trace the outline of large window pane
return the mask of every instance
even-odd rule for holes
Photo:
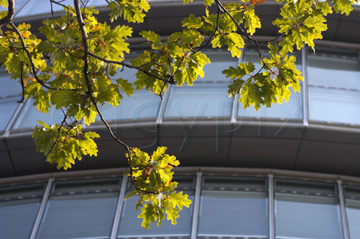
[[[15,80],[11,79],[9,74],[0,69],[0,81],[2,85],[1,85],[2,87],[0,89],[0,99],[3,98],[7,97],[14,96],[20,97],[21,91],[21,85]]]
[[[348,221],[350,236],[351,239],[355,239],[360,238],[360,226],[359,228],[360,222],[360,201],[358,200],[354,200],[348,199],[346,200],[346,204],[347,208],[346,209]]]
[[[359,228],[360,222],[360,188],[358,187],[345,185],[344,187],[346,207],[346,212],[349,230],[350,236],[351,239],[355,239],[360,238],[360,226]]]
[[[254,237],[259,238],[268,238],[268,205],[267,194],[265,191],[265,180],[259,183],[251,180],[245,180],[243,181],[234,179],[216,179],[219,181],[212,180],[208,182],[205,178],[201,195],[201,200],[199,216],[198,236],[201,238],[217,238],[223,236],[234,238]]]
[[[17,100],[19,99],[16,97],[11,97],[4,99],[0,99],[0,113],[1,111],[0,118],[0,132],[5,130],[5,129],[9,122],[18,105]]]
[[[146,121],[155,121],[157,116],[161,100],[160,96],[158,96],[153,93],[144,89],[142,90],[135,90],[134,94],[129,97],[124,93],[122,91],[123,99],[120,100],[120,105],[114,109],[111,105],[102,106],[101,109],[104,116],[108,121],[135,121],[139,120]],[[123,71],[119,71],[114,78],[122,78],[127,80],[131,83],[134,83],[136,79],[136,70],[132,69],[125,68]],[[96,119],[99,121],[99,117]]]
[[[192,220],[192,214],[193,208],[192,203],[189,208],[184,207],[183,210],[179,212],[180,217],[177,220],[177,224],[172,226],[171,222],[166,219],[162,221],[161,225],[159,227],[154,223],[152,223],[150,229],[146,230],[143,228],[141,226],[142,219],[137,218],[137,215],[141,212],[135,210],[137,201],[139,200],[139,197],[135,196],[124,202],[122,214],[120,219],[120,223],[118,235],[120,238],[127,237],[157,237],[155,236],[163,237],[180,237],[178,236],[188,237],[190,236]],[[189,194],[189,199],[193,200],[193,195],[190,194],[193,192],[183,192]]]
[[[12,79],[10,79],[10,75],[5,72],[2,70],[0,70],[0,82],[2,87],[0,89],[0,132],[4,131],[13,114],[18,106],[17,102],[20,98],[21,87],[19,83],[16,81]]]
[[[292,93],[290,97],[288,102],[283,101],[283,104],[273,103],[270,108],[263,106],[257,111],[255,110],[254,105],[244,110],[243,104],[239,102],[238,113],[238,119],[264,119],[291,120],[301,120],[303,116],[302,103],[302,93],[295,93],[290,89]],[[244,62],[252,61],[255,66],[255,72],[261,69],[261,66],[259,58],[258,53],[252,50],[247,50],[244,55]],[[264,57],[265,56],[269,55],[264,53]],[[300,68],[299,64],[297,68]]]
[[[50,1],[32,0],[26,4],[26,6],[21,9],[16,16],[17,17],[21,17],[33,15],[44,14],[51,14],[51,5]],[[53,10],[54,11],[63,11],[63,7],[56,4],[52,4]],[[61,4],[68,6],[66,5],[73,5],[73,1],[71,0],[62,0]]]
[[[221,72],[231,66],[236,66],[238,60],[222,52],[206,52],[211,61],[211,64],[205,66],[204,69],[205,75],[203,79],[199,78],[194,84],[194,86],[185,86],[179,87],[173,86],[165,112],[164,120],[184,120],[203,119],[207,120],[222,119],[230,119],[231,115],[232,102],[232,98],[227,97],[227,86],[229,82]]]
[[[156,223],[151,223],[150,229],[146,230],[141,227],[142,219],[137,218],[137,215],[141,212],[135,210],[137,202],[139,198],[137,196],[131,198],[124,202],[120,222],[118,233],[118,238],[152,238],[157,237],[176,238],[180,237],[185,238],[189,238],[191,231],[193,208],[193,204],[191,204],[189,208],[183,207],[183,210],[179,212],[180,217],[177,220],[177,224],[172,226],[171,221],[164,219],[159,227],[157,227]],[[181,180],[174,179],[179,183],[177,191],[183,191],[189,195],[189,199],[193,201],[194,199],[194,177],[181,177]]]
[[[360,108],[358,103],[360,99],[360,64],[358,58],[349,56],[346,57],[344,52],[343,55],[329,54],[309,54],[308,59],[309,93],[309,114],[310,120],[335,123],[360,124]]]
[[[53,124],[59,124],[63,121],[64,115],[61,110],[56,110],[54,107],[49,110],[49,113],[43,113],[37,110],[35,105],[34,107],[33,103],[34,101],[30,99],[26,103],[22,109],[21,112],[17,118],[12,128],[14,130],[20,130],[31,129],[38,125],[38,121],[42,121],[50,125]]]
[[[282,183],[281,181],[276,183],[275,206],[275,216],[276,238],[281,239],[339,239],[343,238],[342,231],[339,205],[335,190],[335,185],[325,184],[321,188],[321,184],[315,183],[286,182]]]
[[[77,182],[57,183],[49,199],[46,209],[39,231],[37,238],[50,238],[54,239],[77,238],[109,238],[116,207],[120,185],[120,179],[111,179],[113,180]]]
[[[17,186],[14,187],[0,188],[0,238],[23,239],[29,237],[38,211],[44,187],[42,183],[41,185]]]

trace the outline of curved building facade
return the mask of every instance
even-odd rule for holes
[[[301,93],[292,94],[289,102],[256,111],[252,108],[244,109],[237,99],[226,97],[228,80],[220,73],[223,69],[241,62],[254,61],[256,67],[260,66],[256,53],[250,45],[246,46],[240,59],[231,58],[227,51],[210,49],[205,51],[213,63],[205,67],[205,77],[196,81],[193,87],[181,87],[171,86],[166,92],[163,99],[146,91],[136,91],[133,96],[124,98],[119,107],[103,106],[102,110],[117,136],[132,146],[137,146],[150,153],[159,145],[168,146],[168,153],[176,155],[182,164],[175,175],[180,189],[187,193],[193,202],[190,207],[183,210],[176,226],[167,221],[146,231],[141,226],[135,210],[136,197],[123,201],[130,186],[125,172],[127,163],[123,156],[125,152],[111,139],[102,123],[98,122],[88,128],[102,134],[98,143],[99,152],[97,158],[85,158],[67,172],[57,171],[55,166],[45,162],[44,156],[36,151],[31,134],[39,119],[51,125],[62,120],[62,113],[53,110],[48,114],[38,113],[31,100],[18,105],[22,88],[3,71],[0,72],[0,184],[0,239],[25,238],[163,238],[322,239],[360,239],[360,32],[355,30],[360,27],[360,9],[354,5],[355,10],[347,17],[334,14],[328,17],[329,30],[324,34],[324,40],[317,42],[316,52],[306,49],[296,53],[298,69],[302,71],[304,77]],[[184,6],[180,1],[157,1],[151,2],[152,7],[143,25],[134,26],[135,37],[131,39],[134,55],[141,50],[141,39],[136,37],[140,30],[153,30],[164,37],[181,28],[181,19],[191,13],[199,14],[203,11],[201,1]],[[50,3],[36,0],[25,0],[17,2],[15,22],[29,21],[35,30],[40,25],[42,20],[51,16]],[[277,34],[271,23],[279,13],[279,8],[273,1],[258,5],[257,10],[263,26],[256,37],[266,39]],[[91,0],[88,5],[93,5],[100,10],[100,19],[107,19],[108,9],[102,5],[103,1]],[[125,70],[120,73],[123,78],[134,81],[134,70]],[[61,15],[61,9],[54,6],[55,15]],[[65,0],[64,5],[73,2]]]

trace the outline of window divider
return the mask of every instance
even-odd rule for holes
[[[193,216],[191,232],[191,239],[195,239],[197,238],[198,220],[200,204],[201,188],[202,177],[202,173],[200,171],[198,172],[197,173],[196,181],[195,194],[194,201]]]
[[[31,239],[35,239],[37,235],[41,222],[42,219],[44,214],[51,190],[53,185],[54,179],[55,178],[51,177],[48,180],[48,182],[44,193],[43,196],[38,212],[33,226],[32,231],[29,238]]]
[[[345,204],[344,195],[343,189],[342,182],[339,178],[337,181],[337,182],[339,198],[340,208],[340,213],[342,225],[344,239],[350,239],[350,236],[348,224],[346,212],[346,208]]]
[[[126,176],[123,176],[122,182],[119,194],[116,210],[112,227],[111,235],[110,238],[112,239],[116,239],[120,221],[120,218],[122,213],[123,203],[125,196],[127,185],[128,180],[128,176],[124,175]]]
[[[274,220],[275,222],[274,209],[274,185],[273,174],[269,174],[268,177],[268,202],[269,228],[269,239],[274,239],[275,237],[275,225]]]

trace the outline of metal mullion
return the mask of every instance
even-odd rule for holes
[[[166,107],[168,102],[169,96],[171,92],[172,88],[172,85],[169,85],[167,90],[165,92],[163,99],[161,101],[158,114],[157,117],[156,123],[159,124],[161,124],[163,121],[163,119]]]
[[[308,99],[309,101],[308,87],[308,83],[307,64],[307,48],[305,47],[303,47],[301,52],[302,66],[303,77],[304,77],[302,94],[303,98],[303,124],[306,128],[308,126],[309,122],[309,104]]]
[[[270,174],[268,176],[268,193],[269,201],[268,199],[269,206],[268,204],[269,226],[269,239],[273,239],[275,238],[275,234],[274,211],[274,191],[273,176],[274,175]]]
[[[21,4],[20,5],[16,10],[15,8],[14,18],[15,18],[19,11],[20,12],[24,7],[30,0],[27,0],[25,1]]]
[[[11,128],[12,128],[16,120],[22,109],[26,103],[25,101],[24,103],[20,103],[17,107],[15,111],[11,117],[9,122],[8,123],[8,124],[4,132],[3,137],[5,137],[9,136]]]
[[[111,236],[110,238],[112,239],[116,239],[117,235],[117,233],[120,221],[121,213],[122,213],[123,203],[125,196],[128,179],[128,177],[126,174],[123,178],[120,191],[115,214],[113,223],[112,227]]]
[[[34,223],[30,237],[30,239],[35,239],[38,232],[43,215],[48,201],[49,195],[50,195],[53,184],[54,178],[52,177],[50,177],[47,184],[38,212]]]
[[[349,239],[350,237],[349,229],[348,224],[346,212],[346,208],[345,203],[343,189],[342,185],[342,181],[339,179],[338,178],[337,182],[339,198],[340,206],[340,210],[342,225],[344,239]]]
[[[196,184],[195,193],[194,203],[193,216],[191,234],[191,239],[196,239],[197,235],[198,221],[199,210],[200,202],[201,182],[202,182],[202,174],[199,170],[199,172],[197,172]]]

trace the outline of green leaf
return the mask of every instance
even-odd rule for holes
[[[232,57],[236,57],[240,58],[241,56],[241,50],[244,46],[245,44],[243,39],[240,34],[234,33],[230,33],[227,37],[228,50],[231,52]]]
[[[196,17],[192,14],[190,14],[189,17],[185,18],[182,20],[182,24],[183,28],[187,28],[189,29],[193,28],[194,29],[198,29],[202,27],[203,25],[203,24],[200,17]]]
[[[154,205],[152,204],[145,204],[143,208],[141,209],[141,213],[136,217],[141,218],[143,219],[141,225],[143,227],[146,229],[150,228],[150,224],[151,222],[155,222],[158,218],[157,213],[157,211]]]
[[[249,5],[251,6],[248,6],[246,11],[244,13],[245,27],[250,35],[253,35],[256,31],[257,28],[261,28],[261,23],[259,18],[255,13],[255,9],[253,5]]]
[[[122,91],[125,92],[126,95],[129,96],[133,94],[134,94],[134,89],[132,84],[128,82],[129,81],[121,78],[120,78],[116,80],[118,84],[119,87],[121,87]]]
[[[152,31],[142,31],[138,34],[145,38],[149,41],[153,43],[156,43],[160,42],[160,36],[154,32]]]

